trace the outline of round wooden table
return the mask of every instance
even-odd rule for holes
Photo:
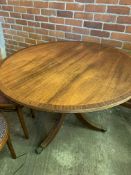
[[[113,107],[128,101],[131,97],[131,57],[120,50],[99,44],[82,42],[51,42],[53,43],[48,43],[30,47],[22,50],[9,57],[2,65],[0,71],[0,87],[2,92],[12,100],[18,103],[34,109],[46,111],[58,112],[62,114],[56,124],[51,130],[40,146],[38,152],[47,146],[53,139],[59,130],[64,121],[65,113],[75,113],[75,116],[82,122],[93,129],[100,131],[106,131],[104,129],[88,122],[81,113],[101,110]]]

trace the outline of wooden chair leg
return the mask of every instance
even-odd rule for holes
[[[18,117],[21,124],[21,126],[23,129],[23,131],[26,139],[27,138],[28,140],[29,136],[28,131],[26,126],[23,114],[21,107],[17,107],[16,111],[17,110]]]
[[[10,136],[8,136],[7,145],[10,151],[11,155],[13,159],[16,159],[16,154],[14,150],[13,146],[11,142]]]
[[[33,120],[35,118],[35,114],[33,110],[34,109],[30,109]]]

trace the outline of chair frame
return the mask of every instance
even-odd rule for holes
[[[23,106],[13,103],[11,103],[7,104],[9,103],[5,104],[7,103],[2,104],[1,102],[0,107],[0,111],[4,111],[8,112],[13,111],[11,112],[15,111],[17,114],[22,128],[26,139],[30,138],[29,137],[29,134],[25,123],[24,116],[22,110]],[[7,58],[3,59],[5,60],[0,59],[0,64],[1,64],[5,61],[6,61]],[[33,110],[31,110],[32,118],[36,118],[35,117]]]
[[[26,139],[30,138],[29,137],[29,134],[27,129],[24,117],[22,110],[23,106],[22,106],[15,104],[11,103],[13,104],[10,103],[8,104],[0,104],[0,111],[11,112],[9,111],[14,112],[16,112],[18,116],[18,118],[20,122],[22,128]],[[32,117],[34,117],[33,115]]]
[[[6,117],[1,117],[5,120],[6,126],[6,131],[4,132],[6,132],[2,140],[2,142],[0,146],[0,150],[2,150],[6,143],[13,159],[16,159],[16,154],[11,141],[9,129],[8,124],[5,118]]]
[[[13,146],[11,140],[10,135],[8,130],[8,137],[7,144],[8,148],[10,151],[11,155],[13,159],[16,159],[16,154]]]

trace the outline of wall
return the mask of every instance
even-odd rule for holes
[[[1,31],[0,34],[0,64],[2,59],[2,56],[1,49],[2,51],[1,47],[2,49],[1,42]],[[2,19],[0,17],[0,22],[1,22],[2,22]],[[0,24],[0,29],[2,29],[1,24],[1,23]]]
[[[1,60],[5,58],[6,56],[5,43],[3,31],[1,23],[3,22],[3,18],[0,17],[0,62],[1,64]]]
[[[0,63],[1,65],[2,56],[1,51],[1,47],[0,49]]]
[[[102,43],[106,43],[113,46],[125,49],[131,49],[131,0],[60,0],[47,2],[43,0],[40,1],[36,0],[32,1],[26,0],[27,1],[19,0],[0,0],[0,16],[2,16],[4,21],[2,22],[7,52],[8,55],[18,50],[31,45],[41,43],[45,41],[70,40],[78,40],[96,42]]]

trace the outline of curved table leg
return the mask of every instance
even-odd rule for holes
[[[47,147],[53,140],[61,128],[64,122],[65,118],[65,114],[61,114],[61,116],[58,120],[58,121],[52,129],[51,127],[51,129],[46,137],[40,145],[36,150],[36,153],[39,154],[43,151],[43,149]]]
[[[79,121],[89,128],[97,131],[106,132],[106,129],[105,129],[100,126],[99,126],[96,124],[87,120],[88,119],[85,119],[84,115],[81,113],[75,113],[76,117],[80,120]]]

